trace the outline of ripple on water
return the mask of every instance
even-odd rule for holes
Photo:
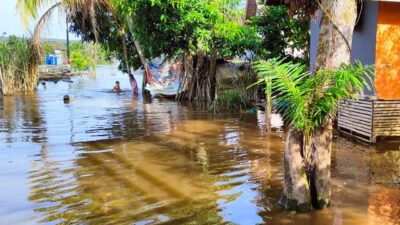
[[[56,84],[47,82],[45,90],[41,85],[36,95],[0,98],[0,211],[0,219],[7,224],[196,224],[377,224],[399,224],[400,200],[400,156],[397,141],[369,148],[338,137],[334,142],[332,157],[332,195],[333,201],[330,209],[306,213],[291,214],[281,209],[276,203],[282,191],[283,171],[282,153],[284,138],[284,132],[264,133],[265,126],[262,112],[243,116],[226,113],[213,114],[188,104],[180,104],[167,100],[134,96],[128,91],[117,94],[109,91],[116,80],[120,80],[122,89],[129,90],[129,84],[124,75],[108,76],[116,71],[111,67],[100,67],[101,72],[95,77],[73,77],[73,83],[60,82]],[[66,105],[61,101],[64,94],[74,96],[75,100]]]

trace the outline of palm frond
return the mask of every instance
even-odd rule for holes
[[[283,112],[284,117],[292,123],[292,125],[299,128],[304,126],[304,123],[307,121],[305,117],[306,115],[304,92],[300,87],[303,82],[310,74],[306,69],[304,65],[298,64],[294,64],[290,62],[284,62],[285,59],[276,58],[265,61],[256,62],[253,66],[259,77],[259,81],[262,80],[265,82],[270,81],[275,93],[274,99],[276,99],[278,109]]]
[[[114,8],[113,1],[107,0],[17,0],[16,8],[20,15],[23,23],[25,27],[28,27],[29,21],[34,20],[38,18],[38,13],[42,7],[46,6],[51,5],[42,16],[39,17],[37,30],[35,26],[35,34],[40,33],[39,31],[43,30],[55,8],[62,8],[62,12],[66,13],[68,17],[78,18],[83,21],[87,19],[90,20],[90,28],[95,36],[95,40],[98,40],[98,26],[96,14],[101,5],[102,7],[106,6],[112,13]]]
[[[338,106],[339,101],[351,98],[355,98],[357,94],[361,92],[364,87],[368,87],[368,81],[373,70],[371,66],[364,66],[359,62],[355,62],[354,65],[343,65],[339,70],[329,70],[321,69],[312,78],[304,65],[287,62],[283,59],[276,58],[265,61],[258,61],[252,65],[258,75],[259,79],[255,84],[265,83],[267,87],[266,90],[274,89],[274,99],[276,100],[278,108],[282,111],[284,116],[291,124],[291,125],[308,133],[324,123],[328,117],[333,117]]]
[[[369,88],[369,84],[367,80],[371,79],[372,67],[363,65],[359,62],[356,62],[352,65],[343,65],[339,70],[322,70],[318,71],[314,78],[310,78],[308,83],[314,82],[313,85],[307,84],[311,90],[312,86],[315,89],[309,97],[311,104],[309,117],[311,121],[312,127],[317,127],[324,123],[327,117],[333,117],[338,106],[339,101],[347,99],[354,99],[358,93],[362,92],[365,87]]]
[[[35,51],[40,54],[41,54],[41,37],[42,31],[46,28],[54,13],[61,5],[60,1],[47,9],[45,13],[42,15],[38,21],[35,26],[33,35],[32,39],[32,43],[33,45],[36,49]]]
[[[40,8],[44,6],[45,4],[49,3],[49,0],[17,0],[16,7],[17,13],[18,11],[21,16],[22,22],[25,27],[28,27],[30,19],[38,17],[37,16],[37,14]]]
[[[67,15],[71,18],[77,19],[77,15],[79,15],[79,20],[85,21],[87,18],[90,22],[90,28],[92,31],[96,42],[98,39],[98,26],[96,14],[100,8],[104,8],[104,7],[108,8],[110,12],[113,12],[113,7],[112,2],[114,1],[104,0],[63,0],[64,7],[65,7],[67,11]]]

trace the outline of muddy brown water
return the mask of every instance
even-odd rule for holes
[[[284,132],[265,133],[262,113],[248,114],[210,113],[187,104],[180,104],[167,100],[131,96],[127,79],[113,67],[99,67],[97,75],[72,78],[74,83],[64,82],[40,84],[37,93],[32,95],[0,98],[0,224],[241,224],[245,225],[260,224],[335,224],[400,224],[400,141],[388,140],[370,147],[339,137],[334,138],[332,160],[332,204],[328,209],[305,213],[296,213],[283,210],[276,204],[282,190]],[[109,91],[116,80],[120,80],[124,93],[116,94]],[[68,104],[63,104],[62,97],[66,94],[72,95],[75,99]]]

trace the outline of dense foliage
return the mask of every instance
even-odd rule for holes
[[[244,54],[246,50],[257,48],[259,37],[254,27],[243,26],[241,23],[244,11],[238,6],[243,2],[239,0],[169,0],[165,1],[151,0],[63,0],[52,5],[41,17],[35,29],[34,36],[38,38],[40,31],[55,9],[60,7],[67,13],[67,17],[70,24],[70,30],[81,36],[84,41],[94,41],[102,44],[103,48],[121,62],[120,69],[132,75],[132,70],[141,66],[146,66],[146,59],[151,59],[164,54],[168,56],[176,56],[184,60],[185,80],[185,87],[189,86],[186,98],[193,99],[212,100],[216,95],[215,89],[216,83],[216,58],[226,56],[231,57],[239,54]],[[49,0],[18,0],[18,7],[23,18],[31,17],[36,18],[39,7],[45,3],[49,3]]]
[[[177,56],[183,58],[185,74],[183,87],[188,91],[181,98],[192,100],[209,101],[214,99],[216,95],[216,57],[231,56],[244,53],[248,49],[254,48],[258,41],[258,37],[255,28],[243,26],[240,22],[241,11],[237,5],[242,1],[234,0],[219,1],[215,0],[172,0],[166,1],[144,0],[133,0],[127,1],[115,0],[115,6],[119,16],[125,23],[125,30],[129,30],[127,42],[134,42],[136,49],[139,42],[142,49],[138,49],[148,60],[160,55]]]
[[[162,54],[172,55],[180,55],[184,52],[195,54],[200,51],[210,53],[212,49],[217,50],[220,56],[231,56],[244,53],[246,49],[254,48],[259,42],[255,28],[243,26],[239,22],[242,11],[237,8],[239,0],[214,1],[182,0],[157,1],[153,0],[114,0],[112,9],[108,5],[100,4],[96,7],[96,20],[101,26],[97,27],[98,39],[114,56],[124,63],[124,50],[120,40],[124,38],[127,43],[127,51],[129,55],[130,64],[139,67],[141,63],[133,41],[138,41],[141,45],[144,55],[149,59],[157,57]],[[71,22],[71,30],[87,41],[95,39],[90,19],[81,20],[84,12],[76,10],[74,14],[69,16]]]
[[[80,64],[85,66],[83,69],[90,68],[88,67],[94,68],[96,64],[97,65],[102,64],[106,64],[110,63],[110,58],[108,52],[103,49],[100,45],[93,43],[73,42],[70,46],[71,58],[71,62],[74,67],[74,62],[79,61],[82,63]],[[80,70],[82,70],[82,67],[79,67],[80,69],[77,67],[74,68]]]
[[[131,0],[127,1],[115,0],[117,7],[119,13],[131,19],[131,27],[136,39],[139,40],[148,56],[155,57],[162,53],[174,54],[183,51],[188,51],[195,52],[200,51],[209,52],[214,48],[219,50],[221,54],[231,55],[242,52],[253,45],[257,40],[255,29],[243,26],[239,23],[241,12],[237,7],[241,1],[235,0],[227,0],[223,1],[213,0],[171,0],[167,1],[145,0]]]
[[[140,61],[137,52],[133,44],[132,38],[128,35],[127,35],[125,30],[127,26],[120,13],[116,12],[113,6],[113,1],[96,1],[92,4],[95,4],[93,16],[95,19],[97,26],[93,27],[93,18],[86,16],[88,10],[84,8],[75,8],[73,12],[67,15],[70,31],[80,36],[83,42],[94,42],[101,45],[101,51],[107,54],[106,58],[115,58],[121,62],[120,68],[123,72],[127,72],[124,55],[124,46],[128,54],[128,59],[131,65],[140,66]]]
[[[90,68],[94,68],[95,66],[94,59],[93,57],[89,55],[85,55],[78,51],[73,51],[75,52],[72,52],[70,60],[72,68],[75,70],[79,71],[83,71],[88,69]]]
[[[302,15],[298,13],[290,14],[289,9],[284,6],[271,6],[260,9],[259,16],[253,17],[249,23],[256,28],[260,35],[262,36],[261,47],[255,50],[261,58],[267,59],[276,57],[280,57],[298,61],[305,63],[308,62],[309,57],[308,53],[310,36],[309,25],[310,17]]]

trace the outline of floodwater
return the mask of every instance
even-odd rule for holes
[[[98,67],[97,76],[74,77],[72,82],[46,82],[45,86],[40,84],[35,95],[0,98],[0,224],[136,224],[239,224],[244,225],[261,224],[332,225],[353,224],[400,224],[400,141],[386,140],[373,147],[364,146],[340,137],[335,137],[332,158],[332,204],[328,209],[305,213],[296,213],[283,210],[276,204],[282,190],[284,132],[265,133],[262,113],[248,114],[210,113],[187,104],[181,104],[168,100],[132,96],[126,77],[117,72],[116,67]],[[118,94],[109,92],[116,80],[120,80],[124,92]],[[72,95],[75,99],[68,104],[63,104],[62,97],[66,94]]]

